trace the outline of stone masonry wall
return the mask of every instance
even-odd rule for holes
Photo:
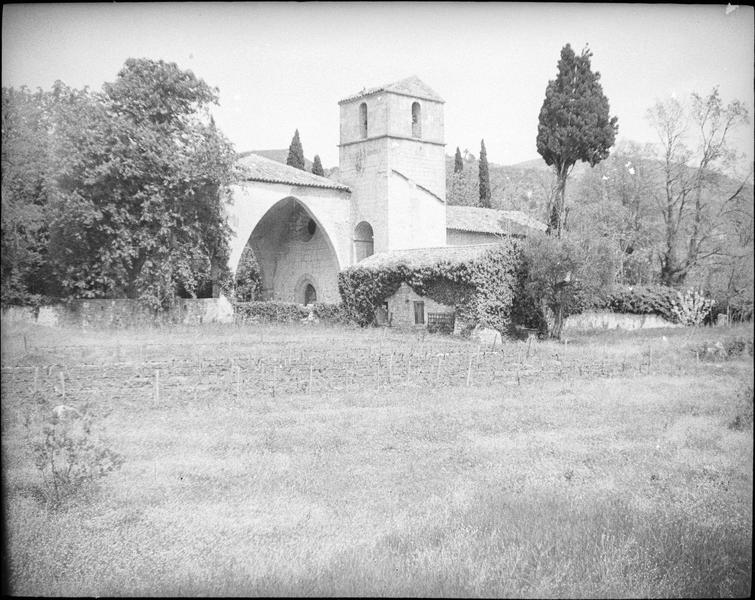
[[[639,315],[635,314],[616,313],[600,311],[590,311],[579,314],[569,316],[564,322],[564,330],[617,329],[629,330],[668,327],[681,327],[682,325],[673,323],[658,315],[652,314]]]
[[[187,325],[214,322],[233,322],[233,307],[227,299],[221,296],[220,298],[195,299],[184,299],[172,310],[157,316],[149,309],[135,300],[128,299],[96,300],[76,300],[71,303],[40,307],[38,311],[30,307],[8,307],[2,311],[3,322],[24,322],[53,327],[66,326],[89,328],[117,328],[143,326],[161,323],[179,323]]]
[[[398,290],[387,300],[389,314],[392,314],[392,325],[399,327],[427,327],[427,313],[454,313],[454,307],[438,303],[431,299],[426,297],[420,296],[405,283],[402,283]],[[424,302],[425,325],[415,325],[414,318],[414,301],[420,301]]]

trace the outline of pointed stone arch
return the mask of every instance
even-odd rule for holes
[[[273,202],[258,219],[248,235],[246,243],[253,251],[258,263],[262,282],[262,298],[268,300],[304,302],[304,292],[298,288],[300,281],[306,273],[319,301],[338,302],[337,274],[340,269],[336,248],[331,237],[319,218],[300,198],[290,195]],[[238,260],[234,266],[234,273],[238,264]]]

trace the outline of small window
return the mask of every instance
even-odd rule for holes
[[[317,296],[315,288],[312,284],[307,284],[305,291],[304,304],[306,305],[314,303],[317,301]]]
[[[414,301],[414,321],[417,325],[425,323],[424,310],[424,301]]]
[[[354,235],[355,253],[356,261],[358,262],[373,254],[374,250],[374,239],[373,230],[369,223],[362,221],[356,226]]]
[[[316,223],[313,219],[309,219],[307,226],[308,235],[313,236],[315,232],[317,227]]]
[[[359,108],[360,134],[363,139],[367,138],[368,126],[367,106],[366,103],[362,103]]]
[[[414,102],[412,105],[412,136],[417,138],[421,137],[421,108],[419,102]]]

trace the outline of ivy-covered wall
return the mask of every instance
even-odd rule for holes
[[[478,325],[495,329],[504,332],[511,326],[511,314],[520,279],[519,247],[516,240],[509,240],[493,246],[474,257],[464,260],[440,260],[431,264],[425,263],[414,265],[411,260],[404,260],[377,265],[355,265],[339,273],[339,290],[344,308],[351,319],[364,326],[373,322],[376,310],[405,283],[420,296],[427,297],[438,303],[455,307],[457,318],[471,327]]]

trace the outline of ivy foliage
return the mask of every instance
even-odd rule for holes
[[[380,266],[353,266],[339,273],[339,290],[344,308],[350,319],[364,327],[373,323],[376,310],[405,283],[418,294],[438,302],[455,308],[457,317],[468,328],[479,326],[492,328],[503,332],[509,329],[512,323],[512,307],[519,291],[520,275],[520,249],[516,240],[507,240],[495,246],[476,257],[461,261],[441,260],[435,263],[414,266],[404,261]]]
[[[658,285],[650,286],[629,286],[615,285],[606,292],[602,294],[591,302],[586,303],[583,309],[587,310],[591,308],[608,310],[617,313],[644,314],[655,314],[663,317],[672,322],[677,320],[674,311],[674,307],[677,300],[677,294],[675,289],[667,286]]]

